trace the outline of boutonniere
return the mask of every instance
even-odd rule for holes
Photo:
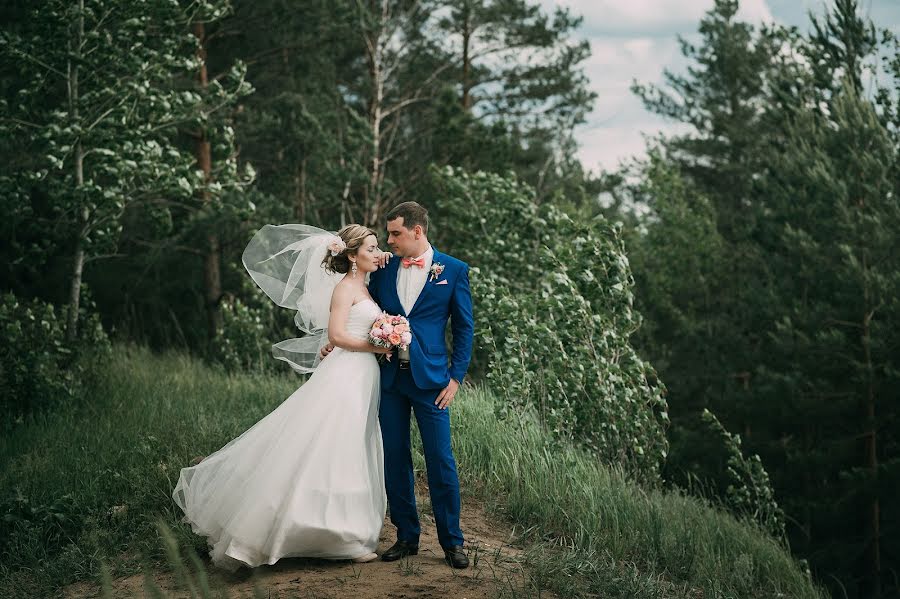
[[[430,276],[429,281],[433,281],[442,274],[445,268],[443,264],[439,263],[435,263],[431,265],[430,271]]]

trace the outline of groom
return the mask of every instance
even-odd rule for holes
[[[389,260],[384,268],[370,274],[369,292],[385,313],[405,315],[409,320],[413,335],[408,362],[401,362],[398,355],[381,365],[381,399],[379,416],[385,456],[385,484],[392,522],[397,528],[398,541],[380,556],[385,561],[393,561],[418,552],[420,528],[415,499],[413,469],[410,450],[410,411],[415,415],[423,443],[431,502],[439,541],[452,568],[467,568],[469,561],[462,547],[464,539],[459,523],[460,509],[459,481],[451,444],[449,408],[467,371],[471,356],[474,328],[467,264],[435,250],[428,240],[428,211],[416,202],[405,202],[392,209],[386,216],[389,247],[402,259]],[[451,325],[452,351],[448,365],[445,331],[449,319]]]

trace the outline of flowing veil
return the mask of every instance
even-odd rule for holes
[[[332,292],[343,275],[326,273],[322,263],[328,251],[328,244],[335,239],[335,234],[310,225],[286,224],[282,225],[265,225],[254,235],[242,255],[242,262],[253,280],[277,305],[296,310],[295,324],[306,335],[300,338],[288,339],[273,345],[273,356],[288,363],[298,373],[311,373],[321,361],[319,351],[328,341],[327,330]]]

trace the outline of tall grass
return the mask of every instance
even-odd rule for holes
[[[145,349],[117,346],[112,361],[104,366],[88,396],[78,404],[33,421],[0,442],[0,507],[21,517],[3,526],[6,535],[0,533],[0,596],[44,596],[67,582],[98,577],[102,560],[115,565],[115,574],[135,573],[165,559],[165,548],[155,523],[161,520],[173,529],[181,541],[204,553],[204,542],[189,533],[170,497],[180,469],[196,457],[213,452],[275,407],[298,386],[298,378],[243,374],[231,375],[209,367],[182,354],[154,355]]]
[[[499,507],[512,521],[529,530],[543,542],[530,551],[533,578],[564,596],[588,594],[604,597],[771,597],[810,598],[822,596],[786,549],[757,527],[740,521],[698,499],[675,492],[645,488],[627,479],[615,466],[600,463],[590,454],[572,447],[557,445],[529,418],[498,421],[493,410],[495,399],[484,388],[469,391],[456,407],[454,447],[467,478],[484,482],[487,494],[502,497]]]
[[[225,373],[180,354],[157,356],[144,349],[119,346],[86,400],[25,425],[0,442],[0,501],[7,515],[0,537],[0,596],[49,596],[71,581],[106,578],[102,565],[108,563],[117,577],[149,568],[171,568],[172,541],[164,538],[166,528],[173,530],[176,544],[203,555],[206,543],[179,522],[181,516],[170,497],[180,469],[193,458],[214,451],[270,411],[298,386],[297,377]],[[459,395],[453,410],[454,447],[468,500],[477,496],[488,501],[535,544],[526,556],[532,589],[553,589],[559,596],[598,595],[605,597],[819,597],[818,593],[786,551],[760,531],[689,497],[642,488],[580,450],[556,445],[528,419],[499,421],[493,411],[495,399],[484,389],[470,389]],[[419,454],[414,461],[420,469],[424,462]]]

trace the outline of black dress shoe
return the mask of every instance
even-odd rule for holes
[[[463,569],[469,567],[469,560],[462,546],[453,546],[444,550],[445,554],[445,559],[452,568],[459,569]]]
[[[403,557],[411,555],[417,555],[418,551],[418,545],[405,542],[399,539],[395,544],[381,555],[381,559],[384,561],[395,561]]]

